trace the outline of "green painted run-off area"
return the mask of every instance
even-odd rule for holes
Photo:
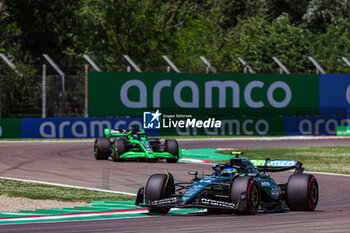
[[[190,149],[182,151],[182,154],[183,158],[188,158],[204,160],[208,160],[211,162],[228,160],[234,157],[233,155],[218,153],[217,152],[221,150],[209,148],[203,148],[201,149]]]
[[[138,207],[135,206],[133,201],[93,201],[90,205],[82,207],[67,208],[59,209],[52,209],[48,210],[40,209],[34,211],[30,211],[22,210],[17,213],[11,212],[1,212],[0,217],[0,224],[34,223],[35,222],[55,222],[66,221],[89,220],[114,219],[119,218],[142,217],[148,217],[155,216],[155,214],[149,214],[147,209]],[[198,209],[174,209],[169,212],[169,214],[184,214],[192,212],[199,211]]]

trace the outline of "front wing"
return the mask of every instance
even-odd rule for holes
[[[120,154],[120,158],[125,159],[136,159],[143,158],[150,159],[167,158],[175,158],[175,156],[167,152],[151,152],[153,153],[145,152],[139,152],[129,151],[125,153],[121,155]]]
[[[233,212],[238,211],[243,211],[247,206],[247,192],[242,192],[241,197],[238,203],[236,204],[228,202],[200,197],[193,200],[189,202],[183,201],[178,197],[174,197],[166,198],[158,200],[155,200],[148,204],[144,203],[144,188],[140,188],[137,194],[137,197],[135,203],[136,206],[151,208],[187,208],[210,209],[215,209],[228,210]]]

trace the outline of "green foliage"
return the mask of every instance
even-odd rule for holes
[[[199,60],[199,56],[206,56],[220,71],[235,72],[242,72],[242,67],[237,58],[242,57],[258,72],[278,72],[278,68],[271,59],[272,55],[278,57],[293,72],[306,73],[315,71],[306,56],[314,56],[332,72],[340,72],[345,68],[338,56],[348,56],[348,44],[350,0],[332,0],[250,0],[246,1],[240,0],[231,1],[197,0],[193,1],[183,0],[176,1],[134,0],[109,0],[105,1],[93,0],[62,1],[28,0],[5,0],[0,9],[0,22],[3,27],[1,44],[0,48],[8,54],[17,55],[21,52],[9,52],[21,50],[27,63],[39,62],[38,56],[45,52],[54,56],[55,60],[63,66],[80,66],[85,64],[81,54],[89,54],[104,70],[124,70],[127,64],[122,55],[128,53],[144,71],[165,71],[166,62],[160,57],[167,54],[181,70],[189,72],[204,72],[204,64]]]
[[[350,56],[350,21],[342,19],[335,25],[328,26],[326,33],[317,36],[316,46],[314,51],[315,57],[322,65],[328,73],[350,73],[350,67],[345,64],[341,59],[341,56],[346,56],[349,60]]]
[[[240,20],[236,27],[231,30],[226,37],[227,43],[224,51],[230,52],[226,55],[230,57],[231,64],[223,64],[224,68],[231,65],[233,72],[240,72],[243,68],[237,58],[238,57],[242,57],[257,72],[265,73],[272,72],[278,72],[278,66],[273,62],[272,57],[275,56],[280,59],[282,63],[289,67],[290,71],[296,73],[303,73],[309,65],[306,56],[309,49],[313,46],[311,42],[313,35],[302,26],[296,26],[292,25],[287,17],[282,16],[270,23],[262,17],[252,17],[245,20]]]
[[[350,0],[311,0],[308,5],[305,13],[303,18],[307,23],[309,27],[313,32],[318,33],[325,33],[330,25],[337,25],[340,20],[345,19],[349,19],[350,5]]]
[[[5,0],[4,3],[8,8],[9,15],[8,20],[9,23],[14,22],[20,28],[21,33],[18,37],[23,50],[30,52],[33,60],[37,60],[42,53],[47,53],[53,55],[57,55],[58,58],[62,58],[63,52],[68,44],[72,44],[72,34],[75,34],[71,29],[79,23],[78,18],[76,18],[74,12],[80,9],[83,1],[57,0],[50,1],[42,0]]]
[[[212,58],[217,53],[216,49],[218,46],[218,40],[215,35],[217,34],[214,26],[212,21],[205,19],[198,18],[200,19],[191,19],[187,22],[185,26],[178,31],[175,36],[176,48],[178,48],[174,51],[170,51],[171,56],[173,61],[180,67],[189,67],[184,69],[188,72],[194,72],[199,71],[203,72],[205,70],[205,66],[199,57],[204,56],[208,59]]]
[[[27,65],[19,64],[18,63],[17,67],[19,71],[23,74],[23,78],[17,74],[12,70],[7,67],[2,67],[5,72],[2,74],[6,74],[1,77],[1,102],[2,110],[1,110],[3,118],[10,117],[29,117],[33,116],[33,112],[40,112],[40,107],[39,109],[37,104],[41,102],[41,87],[37,85],[37,80],[35,75],[35,70]]]
[[[17,23],[15,22],[8,22],[9,15],[8,11],[8,7],[1,2],[0,3],[0,52],[3,53],[5,52],[8,53],[15,55],[18,50],[20,49],[20,45],[16,39],[21,34],[21,30],[17,27]]]
[[[19,39],[22,34],[22,30],[18,26],[16,21],[11,20],[11,14],[8,6],[0,2],[0,52],[3,53],[16,65],[18,70],[25,76],[21,77],[8,67],[1,59],[0,64],[0,86],[1,90],[0,94],[1,102],[1,116],[4,117],[18,116],[18,114],[24,114],[27,110],[31,111],[37,101],[38,96],[36,94],[37,85],[34,79],[35,69],[29,65],[25,65],[22,63],[16,63],[14,60],[19,57],[26,58],[25,52],[21,46],[23,41]],[[31,106],[27,106],[29,102]]]

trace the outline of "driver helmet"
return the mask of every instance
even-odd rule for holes
[[[233,168],[225,168],[221,173],[222,176],[234,176],[238,175],[238,173],[237,169]]]

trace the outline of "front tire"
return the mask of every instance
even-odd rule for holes
[[[249,214],[254,215],[258,209],[260,202],[260,189],[257,180],[251,177],[243,177],[239,176],[235,178],[231,184],[230,191],[230,202],[231,202],[237,205],[241,197],[242,192],[246,192],[246,198],[245,196],[247,202],[246,206],[242,209],[240,209],[238,213],[243,214]]]
[[[107,138],[97,138],[95,139],[94,148],[94,155],[96,160],[104,160],[108,159],[108,158],[111,154],[111,144],[109,139]]]
[[[173,177],[169,172],[169,176],[165,174],[153,174],[148,180],[145,190],[145,203],[150,205],[153,201],[162,199],[168,197],[175,192],[174,181]],[[150,207],[148,209],[150,213],[166,214],[171,209],[169,208]]]
[[[112,158],[114,162],[121,161],[123,161],[124,160],[120,158],[120,155],[124,154],[126,151],[126,141],[123,139],[115,139],[114,143],[114,147],[113,151]]]
[[[175,157],[173,158],[166,158],[166,161],[169,163],[177,163],[179,159],[179,149],[178,142],[175,140],[166,140],[165,143],[165,147],[166,151],[173,155]]]
[[[290,210],[297,211],[312,211],[316,208],[318,201],[318,195],[319,193],[318,188],[318,184],[317,180],[313,175],[307,174],[295,174],[290,176],[288,181],[287,188],[287,204]]]

